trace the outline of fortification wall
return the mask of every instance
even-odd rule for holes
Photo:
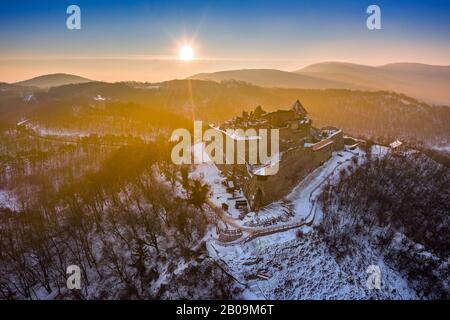
[[[269,176],[252,176],[248,173],[246,165],[218,165],[223,172],[228,172],[228,176],[232,178],[236,184],[242,189],[249,202],[253,210],[256,206],[261,207],[281,199],[292,191],[292,190],[304,177],[332,157],[332,151],[341,151],[344,147],[344,142],[342,130],[322,142],[331,142],[317,149],[310,147],[305,148],[302,144],[293,150],[285,151],[279,164],[279,169],[277,174]],[[282,133],[284,137],[296,140],[300,140],[298,132],[291,134],[290,135],[288,130]]]
[[[343,131],[341,130],[335,135],[330,139],[332,139],[334,143],[333,144],[333,150],[336,151],[343,150],[344,148],[345,143],[344,142],[344,138]]]
[[[254,200],[259,188],[261,191],[262,196],[258,204],[260,207],[281,199],[292,191],[292,190],[304,177],[332,157],[332,152],[341,150],[345,147],[342,130],[328,139],[333,142],[325,146],[320,149],[315,151],[311,148],[305,148],[301,147],[284,153],[280,162],[279,172],[276,175],[263,177],[256,176],[248,177],[243,186],[243,190],[253,209],[255,205]]]
[[[299,148],[285,153],[280,164],[279,170],[276,175],[264,177],[253,176],[246,181],[243,190],[254,209],[254,198],[260,188],[262,197],[258,205],[262,206],[267,205],[282,198],[288,194],[305,176],[330,158],[333,150],[331,146],[314,152],[311,148]]]

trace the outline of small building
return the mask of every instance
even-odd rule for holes
[[[229,193],[233,194],[235,190],[234,182],[232,181],[227,181],[226,190],[227,193]]]
[[[390,148],[392,149],[396,149],[400,148],[403,144],[402,142],[397,139],[398,140],[393,141],[395,142],[390,143]]]
[[[248,206],[247,200],[243,199],[240,199],[236,200],[235,204],[235,208],[237,209],[242,208],[247,208]]]

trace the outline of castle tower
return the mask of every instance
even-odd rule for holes
[[[295,112],[295,114],[303,118],[307,115],[307,111],[306,110],[299,100],[296,100],[296,101],[293,105],[291,109],[291,110]]]
[[[262,116],[268,112],[264,111],[260,105],[258,105],[255,110],[254,113],[253,113],[256,118],[258,118]]]

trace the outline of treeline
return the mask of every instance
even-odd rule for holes
[[[450,272],[450,235],[448,231],[450,226],[450,168],[438,164],[420,152],[406,151],[390,153],[385,156],[369,156],[362,166],[353,165],[347,170],[341,171],[339,182],[327,185],[320,197],[324,212],[323,223],[319,228],[327,242],[338,258],[352,255],[366,245],[374,248],[383,254],[387,263],[404,274],[420,296],[428,298],[450,298],[449,278]]]
[[[317,127],[331,125],[341,128],[348,134],[369,138],[375,141],[400,139],[412,143],[437,144],[444,145],[449,143],[450,130],[448,124],[450,120],[450,108],[443,106],[431,106],[404,95],[384,91],[372,92],[330,89],[326,90],[285,89],[281,88],[263,88],[236,81],[229,81],[221,83],[196,80],[176,80],[156,84],[150,89],[131,83],[117,83],[113,84],[97,82],[63,86],[50,89],[48,92],[35,92],[33,101],[28,103],[23,102],[23,93],[17,94],[16,100],[0,96],[0,112],[2,103],[11,112],[16,111],[16,120],[25,116],[52,128],[67,128],[99,134],[116,134],[119,130],[123,135],[128,133],[135,135],[160,128],[170,129],[190,126],[193,118],[207,122],[222,122],[260,105],[267,111],[290,107],[295,100],[299,99],[306,108]],[[94,100],[99,94],[104,100]]]
[[[41,299],[45,298],[62,299],[112,299],[147,299],[166,298],[170,299],[229,298],[240,292],[231,279],[208,257],[203,239],[208,225],[216,218],[203,206],[209,189],[199,181],[186,180],[187,167],[182,170],[168,161],[170,145],[163,142],[122,147],[111,154],[98,170],[87,172],[82,179],[65,184],[56,190],[46,188],[45,182],[37,192],[30,194],[29,200],[18,213],[1,208],[0,217],[0,297],[4,299]],[[82,290],[68,290],[66,286],[68,265],[78,265],[82,272]]]

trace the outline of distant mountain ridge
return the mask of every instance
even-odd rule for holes
[[[191,79],[216,81],[233,80],[242,81],[265,87],[316,89],[352,89],[376,91],[381,90],[393,91],[405,94],[431,104],[450,105],[450,66],[439,66],[414,63],[396,63],[379,66],[371,66],[341,62],[324,62],[311,65],[292,72],[275,70],[255,69],[221,71],[213,73],[204,73],[193,75]]]
[[[31,87],[36,87],[44,89],[70,84],[76,84],[90,82],[94,81],[80,76],[62,73],[57,73],[55,74],[51,74],[39,76],[34,78],[14,83],[15,85]]]
[[[336,89],[345,89],[349,88],[349,84],[334,80],[327,80],[319,78],[314,75],[302,74],[272,69],[242,69],[238,70],[222,71],[211,73],[201,73],[190,77],[191,79],[202,80],[207,80],[219,82],[226,80],[236,80],[245,82],[264,87],[292,88],[315,89],[335,88]],[[357,86],[352,86],[353,89],[357,89]]]
[[[201,73],[192,76],[188,79],[205,80],[219,82],[229,80],[243,81],[258,86],[272,88],[328,89],[343,89],[369,91],[392,91],[410,96],[430,104],[450,106],[450,66],[440,66],[415,63],[395,63],[378,66],[371,66],[341,62],[324,62],[310,65],[301,69],[291,72],[272,69],[246,69],[222,71],[211,73]],[[60,73],[38,76],[37,77],[15,83],[10,85],[25,87],[33,87],[45,89],[71,84],[80,84],[94,81],[89,79],[75,75]]]

